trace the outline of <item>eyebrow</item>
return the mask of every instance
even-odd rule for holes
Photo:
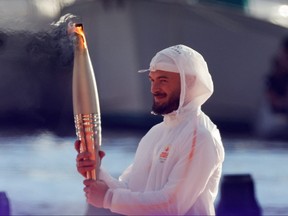
[[[157,79],[166,78],[170,78],[167,76],[164,75],[157,77]]]
[[[164,75],[162,75],[155,78],[158,79],[163,79],[161,78],[169,79],[169,77]],[[153,79],[151,78],[153,77],[149,76],[150,79]]]

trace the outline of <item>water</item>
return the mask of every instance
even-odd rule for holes
[[[288,159],[288,142],[276,142],[260,141],[248,139],[224,139],[226,154],[225,162],[223,168],[223,174],[251,173],[254,180],[256,197],[263,210],[263,215],[288,215],[288,200],[287,202],[288,192],[287,182],[288,180],[288,171],[287,167]]]
[[[76,152],[73,145],[75,137],[70,137],[60,138],[50,133],[42,133],[35,135],[23,135],[15,137],[9,136],[4,136],[0,137],[0,191],[5,191],[10,201],[11,209],[13,215],[84,215],[86,210],[86,206],[82,183],[83,179],[77,172],[75,162]],[[267,142],[248,139],[237,139],[225,138],[223,139],[226,150],[226,157],[223,169],[223,175],[228,174],[250,173],[254,179],[256,190],[256,196],[259,203],[263,210],[264,215],[288,215],[288,190],[287,186],[288,176],[288,171],[286,166],[288,163],[288,143],[282,142]],[[102,162],[102,166],[106,168],[112,175],[117,176],[132,162],[134,153],[142,134],[108,133],[103,136],[103,150],[107,153]]]

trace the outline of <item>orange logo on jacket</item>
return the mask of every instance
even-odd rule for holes
[[[165,146],[165,148],[160,154],[160,162],[164,162],[167,158],[169,154],[170,148],[168,145],[166,148]]]

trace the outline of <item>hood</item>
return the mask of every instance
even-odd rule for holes
[[[201,54],[189,47],[184,45],[178,45],[169,47],[157,53],[152,59],[150,63],[150,70],[155,70],[159,64],[159,61],[163,61],[164,58],[171,65],[171,62],[174,63],[178,70],[176,71],[180,73],[181,86],[181,90],[179,106],[177,112],[181,112],[182,108],[195,109],[200,108],[203,103],[212,95],[214,88],[212,79],[208,69],[207,64]]]

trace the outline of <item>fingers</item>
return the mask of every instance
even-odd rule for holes
[[[87,172],[91,171],[95,169],[96,169],[96,161],[94,160],[89,159],[89,158],[91,154],[88,152],[82,152],[84,153],[79,153],[76,158],[76,162],[77,170],[83,177],[86,177]]]
[[[79,153],[76,158],[77,162],[78,161],[86,159],[89,159],[92,155],[90,152],[86,151],[85,152]],[[99,150],[98,154],[100,159],[101,159],[105,156],[105,152],[100,150]]]
[[[85,179],[83,182],[83,184],[87,187],[88,187],[92,184],[96,182],[95,180],[89,179]]]
[[[96,157],[96,160],[90,159],[94,157],[92,157],[92,153],[91,153],[87,151],[81,152],[80,150],[81,146],[81,142],[80,140],[76,140],[74,144],[74,146],[76,150],[78,153],[76,157],[76,162],[77,170],[83,177],[87,177],[87,172],[94,170],[98,167],[100,166],[102,158],[105,156],[105,152],[100,150],[98,152],[98,157]]]
[[[89,171],[91,171],[95,169],[96,167],[96,166],[95,162],[91,161],[90,162],[88,161],[85,161],[77,163],[77,170],[81,172],[82,173],[84,172],[85,173]]]
[[[77,162],[77,167],[81,168],[79,167],[81,167],[85,168],[83,167],[96,167],[96,162],[93,160],[82,160]]]
[[[80,140],[76,140],[74,144],[75,149],[79,154],[80,152],[81,142]],[[105,155],[105,152],[101,150],[100,151],[99,149],[98,154],[101,160]],[[79,156],[87,157],[89,157],[92,155],[89,153],[91,155],[86,155],[84,154]]]
[[[89,186],[92,184],[91,180],[87,179],[89,180],[84,180],[83,182],[85,186],[83,190],[85,193],[86,199],[87,197],[87,202],[89,202],[89,194],[90,190]]]
[[[86,152],[79,153],[76,158],[77,163],[78,161],[87,160],[91,157],[91,153],[86,151]]]
[[[86,198],[89,199],[90,190],[90,186],[95,182],[95,180],[89,179],[85,179],[83,182],[83,183],[85,186],[83,190],[84,190]]]
[[[95,169],[96,169],[96,161],[92,160],[79,160],[81,161],[77,161],[76,166],[77,166],[77,170],[82,174],[88,172],[86,171],[91,171]]]
[[[84,177],[87,178],[87,173],[93,171],[94,169],[90,167],[83,167],[81,168],[77,168],[78,172]]]

